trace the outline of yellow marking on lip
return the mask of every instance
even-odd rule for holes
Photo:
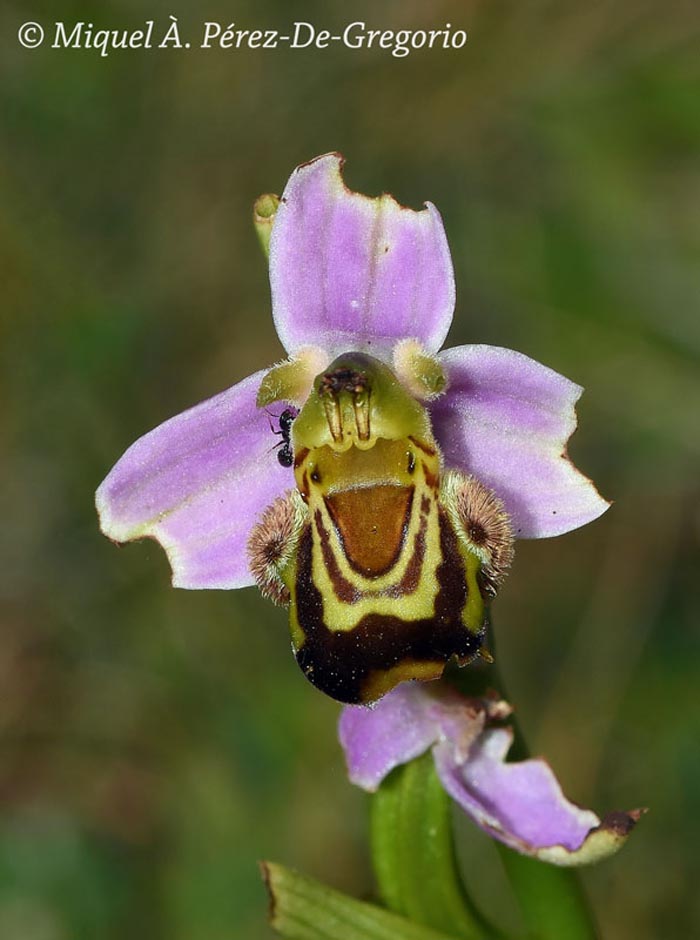
[[[439,589],[436,576],[437,567],[442,560],[438,506],[430,493],[430,509],[425,512],[418,490],[412,500],[405,534],[395,561],[386,571],[374,576],[362,574],[352,563],[324,502],[314,503],[312,529],[313,547],[312,578],[323,599],[324,619],[335,631],[350,631],[368,614],[392,616],[408,620],[428,619],[434,615],[436,597]],[[421,560],[419,571],[415,573],[415,585],[411,593],[402,593],[400,587],[414,558],[416,536],[419,531],[423,532],[425,547]],[[336,568],[345,585],[352,585],[355,589],[353,600],[340,600],[334,581],[335,572],[329,570],[323,556],[323,540],[326,540]],[[339,593],[347,595],[347,589]]]

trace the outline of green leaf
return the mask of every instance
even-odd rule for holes
[[[419,923],[471,940],[484,940],[500,935],[478,911],[464,889],[455,855],[451,816],[451,803],[436,774],[431,752],[393,771],[372,798],[372,854],[381,896],[387,907]]]
[[[261,866],[271,900],[270,921],[274,929],[290,940],[455,940],[448,935],[413,923],[404,918],[368,903],[358,901],[302,875],[276,864],[265,862]]]

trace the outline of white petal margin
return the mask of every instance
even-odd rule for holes
[[[96,503],[103,533],[118,543],[149,537],[158,540],[165,550],[172,568],[174,587],[192,589],[232,589],[254,584],[248,565],[247,544],[250,531],[264,509],[294,483],[292,470],[279,465],[275,447],[279,439],[271,432],[271,418],[265,410],[256,407],[255,401],[264,370],[169,420],[137,440],[120,459],[97,490]]]
[[[514,735],[510,727],[486,730],[473,746],[467,760],[459,759],[451,742],[438,743],[433,750],[437,773],[445,789],[478,826],[492,836],[520,853],[560,866],[571,867],[595,863],[616,853],[622,846],[643,811],[613,812],[602,821],[593,811],[578,806],[567,799],[548,763],[540,758],[510,763],[505,760]]]

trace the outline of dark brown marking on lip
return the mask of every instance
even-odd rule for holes
[[[434,490],[437,490],[439,483],[439,477],[431,471],[424,461],[422,463],[422,467],[426,483],[428,487]]]
[[[396,597],[412,594],[417,589],[422,571],[425,556],[426,542],[427,516],[422,513],[420,527],[415,536],[413,552],[408,562],[403,577],[397,586],[386,592]]]
[[[423,442],[417,438],[411,435],[409,439],[413,444],[427,455],[431,457],[435,456],[436,452],[435,448]]]
[[[373,678],[406,663],[406,674],[396,674],[396,681],[411,678],[412,664],[429,664],[437,677],[451,657],[457,657],[462,664],[473,658],[480,648],[483,632],[473,634],[461,620],[468,592],[465,570],[456,536],[444,511],[439,507],[441,559],[436,571],[438,588],[433,617],[410,621],[394,616],[371,614],[364,616],[352,631],[332,631],[323,621],[323,599],[312,578],[312,540],[310,526],[303,532],[299,546],[295,595],[298,621],[305,637],[303,644],[295,651],[298,663],[311,682],[327,694],[341,702],[360,703],[372,697]]]
[[[355,603],[359,598],[359,591],[343,576],[329,542],[329,534],[324,525],[320,509],[314,513],[314,523],[318,533],[321,547],[322,557],[336,596],[340,601],[350,604]]]
[[[295,456],[294,465],[295,469],[302,465],[309,453],[309,448],[301,448]]]

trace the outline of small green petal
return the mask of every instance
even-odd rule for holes
[[[418,398],[427,401],[432,400],[441,395],[446,387],[446,377],[442,366],[437,357],[427,353],[415,339],[407,339],[398,343],[393,353],[394,365],[397,375],[408,390]]]
[[[276,365],[266,373],[261,383],[257,396],[257,407],[262,408],[279,401],[291,402],[300,406],[305,402],[312,388],[314,379],[328,362],[328,357],[322,350],[312,347],[307,347],[298,352],[295,356]]]
[[[280,202],[279,197],[273,194],[263,194],[255,201],[253,209],[253,220],[260,243],[266,258],[269,256],[269,246],[274,219]]]

